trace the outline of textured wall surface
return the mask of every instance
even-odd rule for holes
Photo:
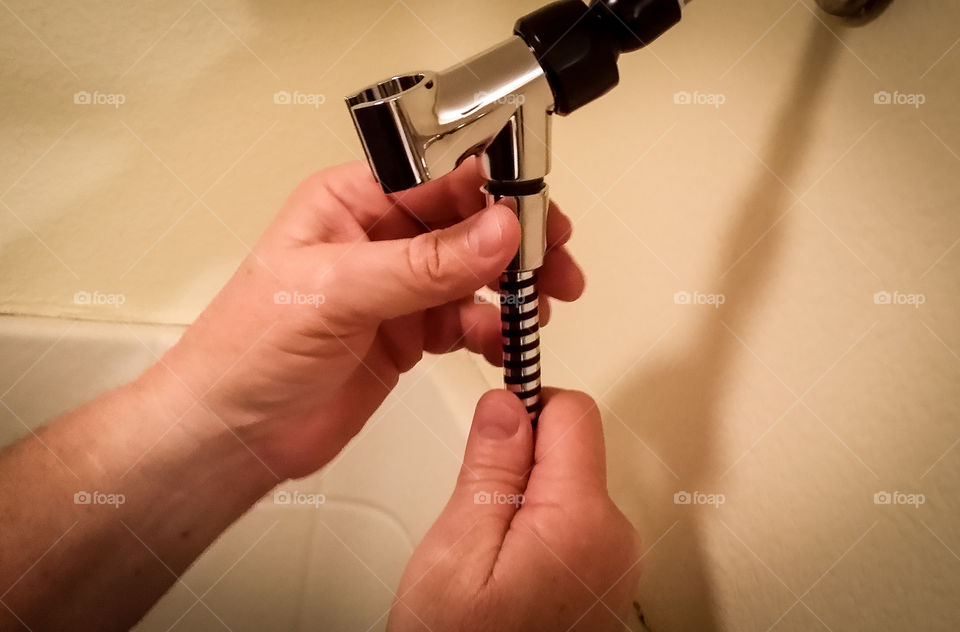
[[[552,192],[577,223],[571,246],[587,272],[589,288],[581,302],[558,310],[544,334],[546,382],[586,390],[600,399],[607,429],[611,490],[648,544],[638,605],[651,630],[955,630],[960,624],[960,318],[960,2],[896,0],[872,23],[851,26],[817,13],[811,0],[696,0],[680,26],[648,49],[621,59],[621,86],[603,99],[554,124]],[[538,2],[265,2],[210,0],[52,5],[2,0],[0,21],[0,313],[177,324],[191,321],[237,264],[291,188],[312,170],[360,155],[341,97],[359,86],[404,70],[447,67],[507,35],[515,18]],[[302,103],[274,103],[279,91]]]

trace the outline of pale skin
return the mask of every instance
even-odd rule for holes
[[[465,347],[499,364],[499,310],[473,301],[474,290],[494,282],[517,248],[520,228],[511,210],[498,204],[484,209],[477,163],[471,159],[451,175],[408,192],[386,197],[363,164],[351,163],[316,173],[297,188],[232,279],[169,352],[139,378],[65,415],[0,454],[0,630],[124,630],[135,624],[218,535],[281,481],[311,474],[335,457],[424,352],[441,353]],[[601,420],[594,403],[584,394],[547,389],[539,429],[534,432],[518,399],[504,391],[490,391],[478,403],[457,487],[442,514],[413,554],[394,599],[388,625],[390,630],[612,630],[625,628],[641,557],[635,531],[607,495]],[[549,252],[540,274],[541,312],[548,313],[546,295],[566,302],[580,297],[584,278],[565,248],[572,223],[552,206],[548,227]],[[122,494],[125,501],[116,508],[73,502],[80,489]],[[475,502],[476,494],[523,495],[523,505]],[[298,304],[275,299],[276,292],[323,298]]]

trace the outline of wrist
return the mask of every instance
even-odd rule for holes
[[[12,511],[0,512],[0,540],[8,554],[0,571],[14,570],[22,576],[16,591],[3,598],[25,617],[48,622],[44,627],[62,629],[80,617],[92,629],[126,629],[134,624],[201,552],[278,481],[232,431],[219,422],[162,371],[151,369],[137,380],[116,389],[52,422],[34,437],[14,445],[2,455],[5,502]],[[123,594],[124,598],[104,605],[102,595]]]
[[[122,394],[131,410],[137,411],[136,450],[140,460],[127,466],[133,472],[142,464],[148,468],[153,461],[163,461],[162,476],[177,479],[189,476],[214,487],[229,487],[239,492],[236,499],[247,498],[251,504],[282,480],[266,462],[263,449],[250,427],[205,403],[201,392],[191,386],[162,360],[125,388]]]

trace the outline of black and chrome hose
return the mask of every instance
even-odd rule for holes
[[[546,252],[546,228],[549,205],[549,189],[542,177],[524,181],[488,181],[485,187],[488,205],[496,202],[505,203],[515,211],[521,228],[521,237],[517,252],[499,278],[499,297],[503,358],[504,387],[516,394],[525,407],[534,426],[539,416],[541,383],[539,297],[537,282],[537,270],[543,265]]]
[[[540,365],[539,305],[536,271],[506,271],[501,275],[499,283],[503,351],[504,383],[506,388],[517,395],[525,406],[531,420],[535,425],[540,409],[541,370]]]

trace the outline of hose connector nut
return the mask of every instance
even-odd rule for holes
[[[521,226],[521,239],[517,254],[507,267],[507,271],[527,271],[539,269],[543,264],[546,248],[546,227],[549,204],[549,190],[543,178],[520,182],[510,182],[490,181],[482,187],[489,205],[505,200],[513,201],[507,205],[512,206]]]

